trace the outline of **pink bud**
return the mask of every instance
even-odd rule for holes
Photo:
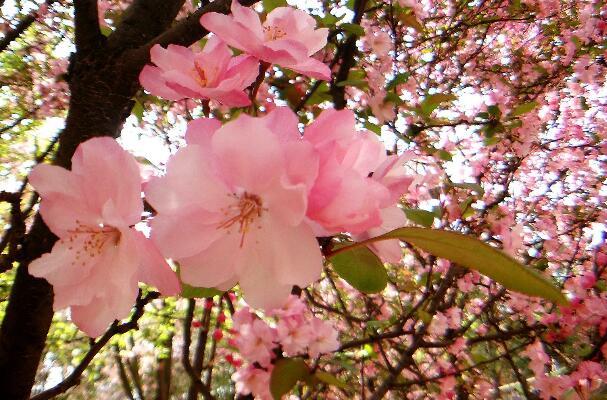
[[[202,326],[202,323],[199,321],[195,321],[197,320],[193,321],[191,325],[193,326],[191,327],[198,328]]]
[[[221,324],[225,322],[226,318],[225,314],[222,312],[223,313],[219,313],[217,317],[217,321]]]
[[[206,299],[204,304],[204,308],[208,310],[212,309],[214,303],[212,299]]]
[[[215,341],[218,341],[222,339],[223,337],[223,333],[221,329],[215,329],[213,333],[213,337]]]

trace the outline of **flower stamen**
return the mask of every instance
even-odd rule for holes
[[[237,203],[232,205],[228,209],[231,211],[225,210],[224,211],[225,216],[232,214],[232,210],[236,211],[236,215],[230,217],[218,225],[217,228],[222,228],[227,229],[236,224],[240,225],[238,231],[241,235],[240,246],[242,249],[245,236],[253,222],[262,215],[263,208],[261,199],[256,195],[245,193],[241,196],[234,194],[232,195],[238,199]]]

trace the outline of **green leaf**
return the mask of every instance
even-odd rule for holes
[[[455,95],[451,94],[445,94],[439,93],[437,94],[429,95],[424,99],[420,105],[421,110],[424,116],[429,116],[441,103],[448,102],[458,99]]]
[[[318,380],[322,382],[332,386],[336,386],[341,388],[346,389],[349,387],[345,382],[343,382],[333,375],[323,371],[316,371],[314,375]]]
[[[434,221],[435,215],[434,213],[423,209],[419,209],[403,208],[404,211],[408,219],[417,224],[426,227],[431,227]]]
[[[483,196],[485,192],[481,185],[474,183],[451,183],[451,186],[458,188],[470,190],[470,191],[478,193],[481,196]]]
[[[137,118],[140,123],[142,122],[144,112],[144,108],[142,104],[136,99],[135,98],[135,103],[132,109],[132,114]]]
[[[341,81],[336,84],[337,87],[342,87],[349,86],[356,87],[362,89],[368,88],[368,82],[365,80],[344,80],[346,81]]]
[[[335,271],[352,286],[364,293],[376,293],[380,292],[386,287],[388,279],[387,273],[380,259],[370,250],[366,247],[358,247],[336,254],[329,259],[332,264]]]
[[[277,361],[272,372],[270,379],[270,392],[275,400],[279,400],[293,388],[298,381],[307,379],[310,374],[308,367],[301,358],[285,358]]]
[[[357,24],[348,23],[344,23],[339,25],[339,29],[340,28],[344,31],[353,35],[359,36],[364,36],[365,32],[363,27]]]
[[[398,238],[438,257],[444,258],[466,267],[477,271],[500,283],[507,288],[518,292],[551,300],[559,304],[568,304],[567,299],[556,286],[545,277],[533,269],[522,265],[503,252],[486,244],[475,238],[454,232],[412,227],[407,227],[394,230],[378,237],[382,240]]]
[[[288,6],[288,4],[286,0],[264,0],[262,1],[263,7],[265,12],[268,13],[277,7]]]
[[[378,135],[381,135],[381,126],[374,124],[368,121],[366,121],[364,125],[365,128],[373,132]]]
[[[512,116],[519,116],[528,113],[534,109],[539,105],[536,101],[530,101],[532,102],[527,102],[519,105],[514,108],[510,114]]]
[[[446,161],[452,161],[452,157],[450,153],[447,151],[443,149],[441,149],[438,151],[438,155],[441,160]]]
[[[415,14],[411,12],[401,12],[399,13],[398,14],[398,18],[405,26],[410,27],[414,29],[419,32],[423,32],[424,28],[420,21],[416,18]]]
[[[386,91],[390,91],[390,90],[394,89],[400,84],[406,83],[408,81],[410,74],[405,72],[406,73],[400,73],[395,76],[387,85],[386,87]]]

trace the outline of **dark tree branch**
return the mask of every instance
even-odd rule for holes
[[[122,16],[121,23],[116,29],[108,38],[108,48],[120,51],[131,48],[136,48],[143,45],[166,30],[174,20],[186,0],[135,0],[125,11]]]
[[[345,93],[345,86],[337,86],[337,84],[347,80],[350,70],[355,64],[355,57],[357,53],[356,42],[359,37],[351,33],[339,50],[341,54],[341,65],[331,85],[331,94],[333,98],[335,109],[342,109],[346,106]],[[358,24],[361,22],[364,12],[366,6],[367,0],[356,0],[354,5],[355,11],[352,21],[353,24]]]
[[[72,387],[77,385],[80,381],[82,373],[84,372],[90,363],[99,352],[108,342],[114,335],[122,334],[134,329],[138,329],[138,320],[143,316],[145,305],[151,301],[159,297],[159,292],[150,292],[145,297],[139,296],[136,302],[134,311],[129,321],[122,323],[114,322],[101,338],[94,342],[90,349],[80,363],[66,379],[52,388],[32,397],[31,400],[47,400],[65,392]]]
[[[119,376],[121,384],[125,393],[129,400],[135,400],[132,391],[131,387],[126,371],[124,364],[121,357],[119,353],[119,349],[117,345],[114,345],[113,348],[115,361],[118,367]]]
[[[98,15],[97,0],[74,0],[75,35],[75,43],[77,51],[79,51],[97,48],[98,44],[102,41],[104,37],[101,33],[99,24]]]

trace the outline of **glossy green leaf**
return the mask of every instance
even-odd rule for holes
[[[280,400],[282,396],[290,392],[297,382],[306,380],[310,374],[308,367],[301,358],[285,358],[277,361],[272,372],[270,379],[270,392],[275,400]]]
[[[478,195],[483,196],[485,192],[481,185],[474,183],[451,183],[451,186],[458,188],[465,189],[469,190],[473,192],[476,192]]]
[[[420,105],[420,109],[424,116],[428,116],[442,103],[449,102],[457,99],[456,95],[439,93],[437,94],[427,95]]]
[[[407,218],[413,222],[419,225],[426,227],[431,227],[434,221],[435,215],[434,213],[423,209],[418,209],[404,208],[403,210],[405,213]]]
[[[288,4],[286,0],[263,0],[262,2],[264,10],[264,11],[268,13],[274,9],[278,7],[288,6]]]
[[[364,36],[365,32],[363,27],[357,24],[348,23],[344,23],[339,25],[339,28],[346,32],[361,37],[359,36]]]
[[[348,385],[344,382],[343,382],[333,375],[323,371],[316,371],[314,375],[318,380],[326,384],[333,386],[335,386],[346,389],[348,388]]]
[[[407,82],[409,78],[409,73],[399,73],[391,80],[389,82],[386,87],[386,90],[389,91],[396,88],[399,84],[402,84]]]
[[[382,291],[387,285],[387,273],[383,264],[379,258],[370,250],[366,247],[358,247],[336,254],[329,259],[335,271],[352,286],[364,293],[377,293]]]
[[[535,101],[530,101],[532,102],[527,102],[519,105],[515,107],[512,111],[510,115],[513,116],[519,116],[527,113],[531,111],[537,107],[538,103]]]
[[[558,288],[545,277],[533,269],[524,266],[503,252],[473,237],[453,232],[422,228],[406,227],[394,230],[376,238],[380,240],[398,238],[438,257],[444,258],[466,267],[477,271],[500,283],[506,288],[529,295],[548,299],[560,304],[568,304],[567,300]]]

